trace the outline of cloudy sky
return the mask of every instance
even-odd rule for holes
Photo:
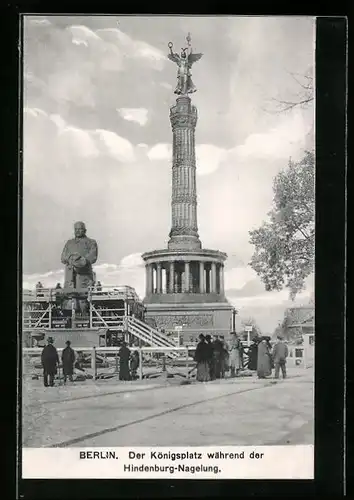
[[[287,163],[289,157],[298,158],[313,141],[313,108],[277,114],[272,99],[294,99],[301,89],[293,75],[304,75],[312,71],[314,55],[314,19],[306,17],[81,17],[30,17],[24,20],[24,187],[23,258],[24,287],[32,287],[39,280],[48,287],[63,279],[60,255],[65,241],[72,236],[74,220],[85,220],[89,235],[99,242],[99,257],[96,267],[97,277],[105,284],[130,284],[143,296],[145,278],[140,255],[144,251],[166,247],[170,225],[171,165],[171,133],[168,108],[175,102],[176,66],[166,58],[168,41],[172,41],[177,50],[185,46],[186,33],[191,32],[194,51],[205,55],[193,68],[193,79],[199,91],[192,97],[200,115],[196,131],[197,155],[198,220],[200,237],[205,248],[219,249],[228,253],[225,283],[229,300],[239,309],[241,316],[253,316],[266,332],[276,327],[288,303],[288,292],[266,293],[259,279],[248,265],[253,250],[248,241],[248,230],[261,225],[272,205],[272,179]],[[306,301],[313,288],[309,282],[308,290],[297,300]]]

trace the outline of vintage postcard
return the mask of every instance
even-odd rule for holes
[[[23,17],[23,272],[22,309],[22,479],[312,479],[314,475],[314,371],[315,325],[314,283],[315,197],[314,109],[315,83],[315,18],[286,16],[241,17],[181,16],[79,16],[27,15]]]

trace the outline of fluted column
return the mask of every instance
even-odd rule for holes
[[[225,265],[221,264],[219,270],[219,276],[220,290],[220,294],[224,294],[224,266]]]
[[[175,273],[175,269],[174,262],[170,262],[169,273],[169,291],[170,293],[174,293]]]
[[[200,293],[205,293],[205,289],[204,270],[204,262],[200,261],[202,262],[199,262],[199,287]]]
[[[181,96],[177,98],[176,105],[170,108],[170,118],[173,136],[172,186],[172,216],[170,238],[168,245],[170,249],[180,248],[187,249],[193,248],[197,249],[201,248],[201,244],[198,233],[197,217],[196,169],[195,146],[195,129],[197,122],[197,108],[191,104],[191,99],[187,96]]]
[[[190,265],[189,261],[186,261],[185,264],[185,277],[184,290],[185,292],[189,292],[190,288]]]
[[[156,275],[156,283],[157,293],[162,293],[162,269],[161,264],[159,261],[157,264],[156,270],[157,268]]]
[[[210,288],[210,292],[212,293],[216,293],[216,264],[217,263],[213,262],[211,264],[211,275]]]

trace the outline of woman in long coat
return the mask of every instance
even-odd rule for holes
[[[130,363],[131,377],[134,381],[137,377],[137,371],[139,367],[139,361],[140,363],[138,352],[136,350],[131,353]]]
[[[258,345],[257,366],[257,374],[258,378],[265,378],[271,375],[271,353],[266,339],[262,339]]]
[[[254,371],[258,370],[257,369],[258,346],[258,342],[255,340],[253,340],[252,343],[249,348],[248,355],[248,369]]]
[[[235,377],[238,373],[242,366],[242,345],[239,339],[234,332],[232,336],[230,343],[229,350],[229,364],[231,372],[231,377]]]
[[[228,366],[229,358],[228,346],[224,339],[224,336],[220,336],[220,340],[222,347],[221,369],[221,378],[225,378],[225,372],[229,370],[229,364]]]
[[[224,347],[220,339],[216,338],[213,343],[213,363],[214,369],[213,373],[216,380],[222,378],[223,361],[224,351]]]
[[[123,342],[121,347],[118,353],[119,357],[119,380],[126,381],[130,380],[130,368],[129,370],[130,351],[125,342]]]
[[[207,343],[203,334],[202,333],[199,337],[200,340],[198,344],[195,352],[194,359],[197,363],[197,373],[196,377],[197,381],[204,382],[210,381],[210,365],[209,361],[210,357],[210,349]]]

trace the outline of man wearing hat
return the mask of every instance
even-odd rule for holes
[[[287,374],[286,373],[286,359],[288,355],[288,348],[282,336],[278,334],[277,339],[278,339],[273,348],[272,356],[274,361],[275,371],[275,378],[278,379],[280,370],[281,368],[283,378],[285,379]]]
[[[71,347],[71,343],[68,339],[66,342],[66,346],[63,350],[62,355],[62,361],[64,380],[64,384],[66,383],[67,379],[67,377],[69,377],[69,381],[73,382],[74,365],[75,361],[75,353],[73,349]]]
[[[213,380],[215,379],[215,372],[214,351],[214,346],[212,340],[211,335],[207,334],[205,337],[206,345],[206,350],[209,369],[210,379]]]
[[[57,365],[59,364],[59,357],[56,349],[53,344],[55,340],[51,337],[48,337],[47,341],[47,345],[43,349],[41,355],[41,360],[43,368],[43,372],[44,386],[48,388],[48,385],[52,387],[54,386],[54,377],[56,373],[57,369]],[[48,382],[48,377],[49,379],[49,385]]]

